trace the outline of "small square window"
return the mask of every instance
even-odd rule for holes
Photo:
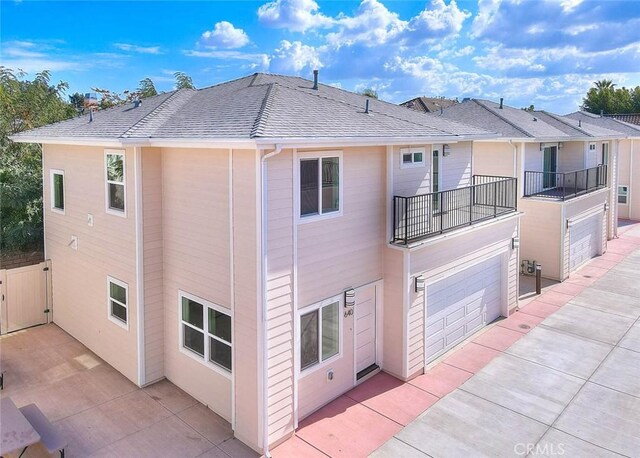
[[[341,157],[336,157],[329,156],[325,157],[302,158],[299,162],[299,182],[300,216],[305,217],[324,215],[331,213],[338,213],[340,210],[341,192],[340,177]]]
[[[624,185],[622,186],[618,186],[618,203],[620,204],[627,205],[628,203],[628,193],[629,191],[628,186]]]
[[[425,149],[421,147],[412,147],[408,148],[401,148],[400,152],[402,160],[401,164],[401,168],[423,167],[425,165],[424,158],[425,153]]]
[[[109,298],[108,302],[109,318],[116,323],[124,327],[128,326],[128,287],[126,283],[120,281],[110,277],[108,277],[108,294]]]

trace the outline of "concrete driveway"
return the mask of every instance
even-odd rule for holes
[[[625,248],[622,260],[595,281],[588,273],[582,275],[584,283],[592,283],[456,389],[436,403],[373,453],[373,457],[447,457],[560,456],[575,457],[640,456],[640,250],[631,251]],[[640,241],[640,226],[625,233],[625,238],[637,246]]]

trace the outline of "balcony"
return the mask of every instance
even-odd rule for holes
[[[563,173],[549,172],[525,171],[524,192],[524,197],[537,197],[563,201],[596,191],[607,186],[607,165],[599,165],[599,166],[587,169]]]
[[[393,243],[405,245],[421,240],[494,218],[517,210],[517,178],[480,175],[473,175],[471,186],[433,193],[408,197],[394,196],[393,201]]]

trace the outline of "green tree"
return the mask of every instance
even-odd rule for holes
[[[377,91],[371,88],[364,88],[360,93],[360,94],[371,98],[378,99],[378,95]]]
[[[583,104],[582,108],[587,111],[598,114],[602,112],[606,114],[615,114],[640,112],[640,86],[633,88],[617,88],[615,84],[610,80],[602,80],[594,82],[594,87],[589,89],[586,96],[583,100]]]
[[[69,103],[80,112],[83,110],[84,106],[84,95],[80,93],[77,92],[69,96]]]
[[[64,93],[68,87],[66,83],[50,84],[50,73],[46,71],[38,73],[32,81],[24,79],[25,73],[0,66],[0,251],[10,250],[29,250],[41,247],[43,231],[42,218],[42,182],[41,151],[39,145],[15,143],[9,140],[10,135],[72,117],[76,114],[76,109],[63,98]]]
[[[529,107],[525,107],[521,108],[523,110],[529,112],[533,112],[535,111],[535,107],[532,103]]]
[[[174,72],[174,76],[176,80],[175,87],[177,90],[182,89],[195,89],[193,82],[191,77],[186,74],[182,72]]]
[[[157,91],[152,80],[147,77],[139,82],[139,86],[137,91],[140,97],[143,98],[159,95]]]

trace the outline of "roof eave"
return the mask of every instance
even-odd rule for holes
[[[256,141],[245,138],[112,138],[90,137],[56,137],[22,136],[8,137],[13,141],[17,143],[28,143],[85,146],[122,147],[159,147],[214,148],[218,147],[227,148],[230,146],[238,148],[256,149]]]
[[[317,137],[313,138],[307,137],[263,137],[255,139],[258,149],[262,149],[273,148],[276,144],[287,148],[322,147],[372,146],[389,145],[418,145],[438,143],[455,143],[463,141],[470,141],[488,138],[500,138],[494,134],[459,135],[461,136],[449,135],[416,137],[418,136],[402,137]]]

